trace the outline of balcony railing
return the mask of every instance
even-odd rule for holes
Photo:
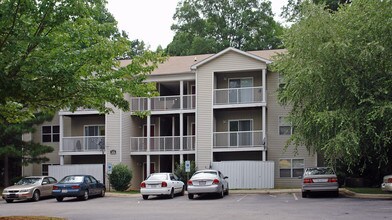
[[[259,147],[263,147],[265,143],[264,144],[263,137],[263,133],[260,129],[260,131],[248,131],[226,132],[214,132],[214,148],[240,148]]]
[[[263,87],[246,87],[244,88],[239,88],[219,89],[215,89],[214,92],[214,104],[217,105],[221,105],[242,104],[247,104],[264,102],[263,97]]]
[[[131,111],[144,111],[148,110],[155,111],[169,111],[174,110],[185,109],[183,110],[195,109],[196,101],[196,97],[193,93],[192,95],[183,95],[182,97],[183,101],[183,105],[181,109],[181,96],[164,96],[152,97],[151,100],[151,109],[148,109],[148,98],[140,97],[135,97],[131,99]]]
[[[181,139],[180,136],[162,136],[158,137],[151,137],[150,140],[150,152],[155,152],[176,151],[180,151],[180,143]],[[130,141],[131,145],[131,152],[147,152],[147,137],[132,137]],[[195,150],[195,136],[193,135],[191,136],[183,136],[183,151],[190,151]]]
[[[105,136],[81,136],[77,137],[63,137],[62,147],[61,151],[64,152],[102,152],[105,148]]]

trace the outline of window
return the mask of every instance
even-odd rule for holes
[[[253,98],[253,78],[242,78],[240,79],[229,79],[229,83],[228,87],[230,88],[229,93],[229,103],[247,103],[252,102]]]
[[[60,165],[58,164],[42,164],[41,171],[42,175],[41,173],[42,176],[47,176],[49,174],[48,171],[48,167],[51,165]]]
[[[280,177],[287,178],[298,178],[298,177],[303,175],[304,171],[304,159],[280,159],[279,162],[279,167]]]
[[[291,123],[289,122],[287,117],[280,116],[279,119],[279,135],[291,135],[293,131]]]
[[[251,132],[253,128],[252,121],[253,120],[232,120],[230,121],[229,122],[229,128],[230,134],[229,139],[230,146],[248,146],[252,145],[252,134]]]
[[[60,135],[60,131],[59,126],[42,126],[42,142],[59,142]]]

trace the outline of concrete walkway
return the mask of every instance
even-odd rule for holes
[[[229,193],[232,194],[287,194],[296,193],[300,194],[301,193],[301,189],[299,188],[295,188],[297,189],[251,189],[247,190],[243,189],[237,190],[230,190]],[[388,194],[366,194],[356,193],[344,188],[340,188],[339,190],[339,194],[346,197],[356,198],[371,199],[392,199],[392,193]],[[119,197],[141,197],[140,193],[130,194],[122,193],[110,192],[106,192],[107,197],[108,196]]]

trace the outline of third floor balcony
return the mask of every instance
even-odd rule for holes
[[[253,104],[260,105],[266,102],[265,101],[263,97],[263,87],[260,86],[256,87],[250,87],[234,88],[214,89],[214,106],[233,105]]]

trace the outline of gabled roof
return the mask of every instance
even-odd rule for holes
[[[245,52],[241,50],[231,47],[229,47],[224,50],[201,61],[191,66],[191,69],[194,70],[203,65],[211,61],[212,60],[217,58],[229,52],[235,52],[243,55],[268,64],[272,62],[272,61],[256,55],[251,53]]]
[[[157,68],[150,74],[153,75],[177,74],[186,73],[192,73],[192,68],[196,68],[216,58],[221,56],[230,51],[234,51],[235,52],[252,58],[268,64],[273,61],[273,56],[281,53],[285,53],[286,51],[285,49],[265,50],[251,51],[245,52],[235,48],[230,47],[216,54],[203,54],[199,55],[179,56],[172,56],[167,59],[164,63],[159,64]],[[130,60],[121,60],[121,66],[124,66],[130,64]]]

